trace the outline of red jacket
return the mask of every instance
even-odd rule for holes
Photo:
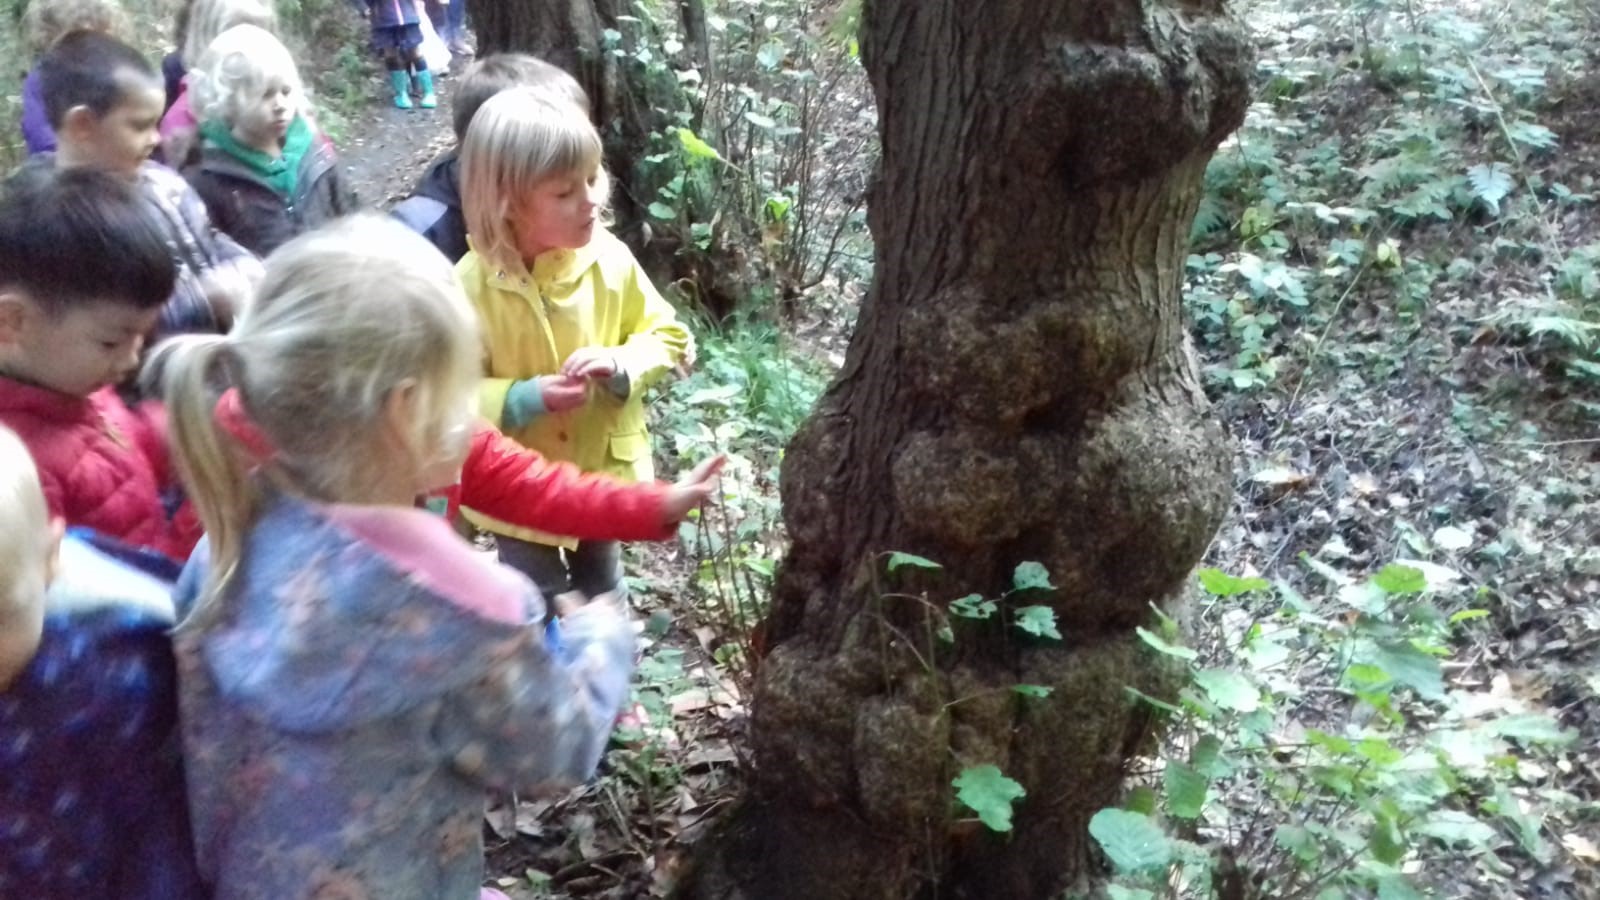
[[[164,410],[157,404],[144,403],[136,410],[128,408],[110,387],[82,399],[0,376],[0,421],[15,431],[33,455],[51,514],[63,517],[68,525],[86,527],[135,545],[150,548],[180,562],[186,560],[202,532],[191,505],[183,501],[180,486],[171,468],[166,447]]]
[[[627,482],[602,474],[586,473],[571,463],[552,461],[510,439],[483,421],[474,432],[459,484],[446,493],[452,520],[461,504],[499,520],[531,529],[587,540],[666,540],[676,532],[672,524],[664,522],[663,505],[671,485],[661,482]]]

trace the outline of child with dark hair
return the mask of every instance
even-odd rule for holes
[[[224,331],[261,272],[260,263],[252,254],[213,228],[202,201],[176,172],[148,160],[159,142],[157,128],[165,98],[159,76],[136,50],[108,35],[79,31],[60,39],[39,64],[43,99],[60,144],[57,153],[35,155],[10,181],[18,187],[49,177],[58,169],[90,168],[113,175],[138,187],[177,274],[176,284],[155,323],[154,338],[185,332]]]
[[[0,896],[11,898],[72,898],[76,900],[196,900],[204,896],[196,870],[177,732],[176,668],[168,632],[174,623],[172,592],[175,565],[77,528],[63,536],[61,519],[50,516],[34,462],[17,436],[0,425],[0,772]]]
[[[48,171],[27,183],[12,186],[0,200],[0,422],[15,430],[34,455],[50,514],[182,562],[198,537],[198,525],[191,511],[176,501],[180,493],[165,450],[163,416],[153,404],[129,409],[113,389],[137,368],[145,338],[171,293],[176,272],[161,223],[130,182],[86,167]]]
[[[32,0],[27,6],[22,20],[27,46],[36,62],[63,36],[74,31],[89,30],[115,34],[127,32],[127,19],[119,4],[113,0]],[[57,144],[56,137],[45,110],[41,92],[38,64],[25,75],[20,98],[21,112],[21,129],[29,154],[55,150]]]
[[[452,123],[457,145],[430,166],[414,188],[412,195],[393,209],[390,214],[427,239],[453,262],[459,261],[469,250],[460,192],[458,148],[476,111],[491,97],[511,87],[531,87],[560,100],[567,100],[587,110],[590,100],[580,84],[564,70],[531,55],[504,52],[475,61],[462,76],[452,101]]]
[[[374,51],[383,56],[394,93],[394,105],[400,109],[408,110],[413,108],[411,93],[414,86],[420,96],[417,105],[425,109],[435,108],[437,103],[432,74],[422,53],[423,38],[417,0],[366,0],[371,30],[371,43]]]

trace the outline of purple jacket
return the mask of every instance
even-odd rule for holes
[[[42,87],[37,65],[25,76],[21,93],[21,129],[27,150],[32,154],[56,150],[57,145],[55,133],[48,120],[48,116],[42,96]]]
[[[246,538],[240,565],[222,595],[189,612],[177,632],[180,704],[198,863],[217,900],[281,900],[293,897],[368,897],[389,900],[478,900],[483,874],[482,817],[488,788],[529,792],[577,783],[593,773],[627,689],[634,641],[622,616],[584,612],[564,618],[559,650],[546,646],[542,600],[527,579],[472,550],[443,519],[420,509],[326,505],[279,497],[271,500]],[[179,609],[193,605],[208,556],[203,543],[178,584]]]

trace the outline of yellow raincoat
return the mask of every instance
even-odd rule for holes
[[[589,346],[614,347],[618,367],[628,375],[630,390],[626,401],[618,398],[602,384],[592,384],[585,405],[571,411],[541,414],[523,428],[506,432],[517,441],[551,459],[571,461],[586,471],[601,472],[636,481],[653,479],[654,471],[643,406],[646,387],[692,351],[692,336],[677,320],[674,309],[656,290],[625,245],[607,231],[597,228],[589,245],[575,250],[550,251],[537,257],[527,278],[501,271],[472,251],[457,264],[457,275],[477,311],[484,334],[486,376],[480,390],[480,412],[492,422],[501,424],[508,390],[513,381],[556,373],[572,351]],[[481,529],[529,541],[572,548],[572,540],[511,525],[466,508],[464,515]]]

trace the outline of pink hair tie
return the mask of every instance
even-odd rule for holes
[[[221,394],[214,409],[215,422],[246,454],[254,466],[261,466],[273,459],[278,453],[270,440],[254,422],[244,408],[242,398],[236,387],[230,387]]]

